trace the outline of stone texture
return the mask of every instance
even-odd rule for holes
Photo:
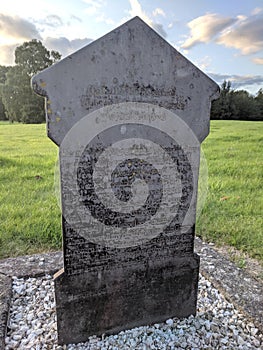
[[[56,273],[59,269],[63,267],[63,257],[61,252],[49,252],[51,253],[36,254],[29,256],[21,256],[14,258],[9,258],[0,260],[0,273],[10,277],[15,276],[19,278],[22,277],[36,277],[41,276],[47,274],[52,274]]]
[[[179,53],[140,19],[136,17],[110,33],[40,73],[32,79],[33,88],[39,94],[46,97],[48,135],[60,148],[60,162],[64,258],[64,269],[55,277],[55,284],[59,343],[69,343],[86,340],[90,334],[113,333],[122,329],[163,320],[173,316],[184,317],[195,314],[199,265],[199,258],[193,252],[200,151],[200,144],[209,132],[210,102],[218,96],[218,86],[209,78]]]
[[[179,318],[196,314],[197,291],[199,264],[199,258],[195,256],[186,258],[165,260],[161,266],[157,265],[155,261],[148,262],[147,270],[140,262],[136,264],[122,264],[114,269],[95,269],[91,272],[70,277],[62,272],[55,276],[56,300],[58,327],[58,342],[63,343],[80,342],[88,339],[88,336],[95,334],[99,335],[116,333],[122,330],[132,328],[139,325],[145,325],[163,321],[176,314]]]
[[[103,265],[107,268],[123,262],[140,260],[146,264],[150,256],[162,261],[163,256],[180,256],[193,254],[193,244],[197,190],[199,151],[200,145],[189,128],[171,112],[148,104],[129,104],[106,107],[101,111],[91,113],[75,127],[64,140],[60,148],[62,200],[63,204],[63,229],[64,235],[65,273],[69,275],[82,273],[89,270],[94,266]],[[145,116],[150,117],[158,114],[160,120],[138,124],[134,122],[134,116],[140,120]],[[144,187],[131,186],[128,181],[134,182],[146,178]],[[118,200],[117,196],[129,196],[131,193],[135,203],[130,200]],[[79,153],[79,144],[89,144]],[[111,186],[107,186],[109,177],[111,175]],[[71,180],[77,178],[78,187]],[[79,141],[72,146],[72,139]],[[112,125],[112,118],[118,116]],[[125,116],[127,124],[122,124]],[[125,125],[125,134],[121,131]],[[97,162],[90,160],[100,158]]]
[[[212,80],[183,56],[138,17],[131,20],[54,65],[33,77],[32,84],[35,91],[47,98],[47,111],[48,135],[56,144],[60,145],[67,132],[82,118],[91,112],[105,106],[125,102],[140,102],[149,103],[163,107],[174,112],[186,122],[195,133],[200,143],[209,133],[209,123],[210,101],[218,96],[219,88]]]
[[[0,349],[4,349],[4,341],[7,327],[7,323],[10,304],[12,291],[12,282],[11,278],[0,273]]]

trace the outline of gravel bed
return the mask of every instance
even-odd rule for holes
[[[180,320],[176,318],[169,319],[165,322],[148,326],[144,326],[121,332],[117,335],[97,337],[92,335],[86,343],[63,346],[57,346],[56,319],[53,278],[48,275],[40,278],[13,278],[13,295],[11,305],[7,336],[5,340],[5,350],[21,349],[26,350],[55,349],[59,350],[66,349],[112,350],[125,349],[137,350],[163,349],[167,350],[186,349],[196,350],[205,349],[213,350],[218,349],[263,349],[263,337],[253,323],[240,314],[204,277],[200,276],[197,312],[196,317],[191,316],[186,319]]]

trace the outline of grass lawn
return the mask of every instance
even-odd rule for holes
[[[57,147],[46,136],[45,125],[30,125],[1,123],[0,127],[0,208],[0,258],[61,248],[61,240],[60,213],[54,193],[54,169],[57,156]]]
[[[202,146],[207,161],[209,174],[209,189],[205,205],[197,223],[196,233],[206,240],[219,244],[226,243],[246,252],[251,256],[263,262],[263,221],[262,217],[263,209],[262,167],[263,159],[263,122],[211,121],[211,133]],[[61,249],[61,239],[60,212],[54,192],[54,178],[55,164],[57,157],[57,148],[46,136],[45,125],[28,125],[0,123],[0,258],[50,250]]]
[[[225,243],[245,252],[263,262],[263,151],[263,122],[231,121],[212,121],[210,134],[202,146],[208,165],[208,181],[209,187],[205,205],[197,223],[196,233],[204,239],[218,244]]]

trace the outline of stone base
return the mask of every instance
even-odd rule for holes
[[[97,267],[95,271],[89,271],[84,274],[68,276],[61,269],[55,276],[55,286],[58,333],[58,344],[76,343],[86,341],[92,335],[110,334],[135,327],[164,321],[169,318],[174,317],[182,318],[196,313],[199,266],[199,256],[195,254],[192,256],[179,258],[175,258],[171,261],[163,260],[163,264],[159,262],[149,261],[147,266],[133,263],[128,266],[121,266],[116,269],[108,270]]]

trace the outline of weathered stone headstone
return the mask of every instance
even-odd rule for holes
[[[46,97],[46,104],[48,135],[60,148],[61,193],[64,254],[64,269],[55,275],[55,287],[59,344],[84,341],[92,334],[112,333],[135,326],[162,321],[173,316],[184,317],[196,312],[199,263],[199,258],[194,252],[195,218],[198,180],[200,144],[209,133],[209,116],[211,100],[217,97],[218,86],[209,78],[179,53],[137,16],[108,34],[35,76],[32,82],[35,92]]]

